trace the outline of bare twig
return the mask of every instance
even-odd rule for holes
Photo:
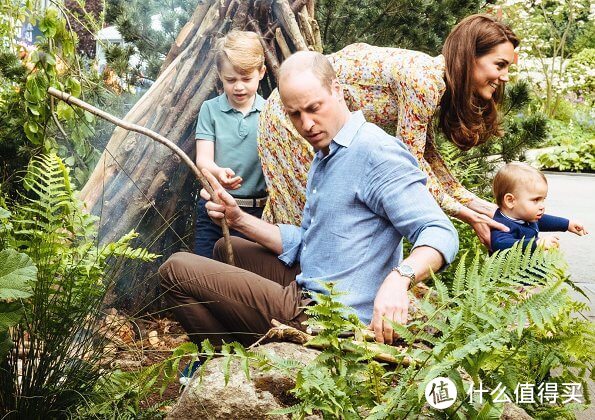
[[[266,334],[255,343],[250,346],[250,349],[258,345],[265,340],[269,340],[286,341],[301,344],[307,347],[323,350],[326,347],[319,345],[314,345],[310,342],[314,336],[293,327],[281,323],[273,318],[270,323],[274,326]],[[348,340],[340,339],[344,345],[343,349],[351,352],[356,351],[356,347],[364,347],[374,353],[373,358],[378,361],[394,364],[400,364],[408,366],[415,362],[410,356],[404,355],[400,358],[384,352],[379,344],[359,341],[350,339]],[[369,339],[366,335],[365,339]],[[400,349],[400,347],[394,347]]]
[[[62,100],[72,105],[75,105],[116,125],[127,130],[140,133],[168,147],[188,166],[205,189],[210,194],[214,201],[219,202],[219,200],[214,193],[214,190],[201,172],[200,168],[193,162],[187,154],[174,143],[163,136],[145,127],[124,121],[79,99],[67,93],[54,88],[50,87],[47,92],[52,96]],[[231,245],[229,233],[229,229],[224,218],[222,220],[222,229],[226,247],[227,259],[228,264],[234,265],[233,251]]]

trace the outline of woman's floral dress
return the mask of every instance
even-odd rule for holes
[[[454,178],[437,151],[433,138],[432,120],[444,91],[444,61],[441,55],[434,58],[419,52],[393,48],[377,47],[358,42],[328,56],[343,87],[348,107],[352,110],[362,110],[367,120],[380,126],[403,141],[417,159],[420,167],[428,176],[427,187],[445,212],[451,215],[456,214],[463,205],[475,197]],[[286,223],[299,225],[304,204],[307,175],[314,152],[309,143],[299,135],[284,111],[276,89],[270,96],[260,115],[259,124],[258,149],[268,189],[269,199],[262,218],[272,223]]]

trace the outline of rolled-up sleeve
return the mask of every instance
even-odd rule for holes
[[[278,224],[280,230],[282,242],[282,253],[277,257],[287,265],[290,266],[299,261],[302,245],[302,228],[293,225],[283,224]]]
[[[370,152],[370,170],[366,177],[366,199],[371,207],[379,214],[389,219],[395,228],[413,244],[413,248],[427,245],[441,253],[446,263],[444,267],[453,261],[458,251],[459,244],[457,231],[449,219],[440,208],[425,186],[425,175],[417,166],[413,158],[405,149],[402,144],[396,141],[394,145],[384,145]]]

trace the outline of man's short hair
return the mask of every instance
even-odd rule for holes
[[[225,36],[217,41],[216,45],[215,60],[218,72],[220,72],[225,61],[229,62],[237,73],[244,75],[251,74],[254,70],[261,70],[265,62],[264,51],[258,35],[254,32],[233,30]]]
[[[333,81],[337,79],[336,73],[329,60],[321,53],[313,51],[299,51],[287,58],[280,67],[279,74],[279,80],[280,80],[295,72],[300,73],[306,70],[311,71],[321,83],[322,86],[326,87],[329,91],[331,90]]]
[[[520,185],[529,182],[533,182],[537,180],[543,180],[547,185],[547,180],[544,175],[540,171],[525,163],[519,162],[512,162],[506,164],[498,171],[493,180],[493,194],[497,204],[500,208],[502,206],[505,194],[514,193]]]

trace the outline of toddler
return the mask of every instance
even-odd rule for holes
[[[491,242],[492,252],[510,248],[516,243],[522,240],[524,249],[534,237],[535,239],[532,246],[533,250],[538,246],[547,249],[558,246],[558,237],[554,235],[546,236],[539,238],[539,232],[568,231],[581,236],[588,233],[580,222],[574,221],[559,217],[544,214],[544,203],[548,190],[547,180],[541,172],[527,164],[519,162],[508,163],[498,171],[493,181],[493,192],[498,208],[494,216],[495,220],[507,226],[511,230],[507,232],[496,230],[491,230]]]

